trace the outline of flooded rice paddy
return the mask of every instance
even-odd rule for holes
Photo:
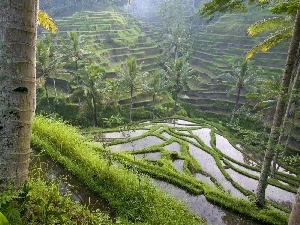
[[[239,144],[234,145],[223,136],[219,134],[215,134],[213,129],[208,127],[204,127],[192,122],[181,120],[172,120],[159,123],[155,123],[155,125],[162,125],[159,129],[159,135],[153,135],[149,132],[148,136],[132,141],[127,141],[131,139],[124,139],[124,143],[109,146],[113,152],[129,151],[131,150],[134,155],[141,160],[145,159],[150,160],[166,160],[166,155],[176,152],[180,157],[180,159],[174,159],[171,162],[178,173],[185,173],[183,164],[188,163],[185,154],[189,154],[199,165],[201,168],[201,173],[198,172],[194,173],[194,178],[214,187],[222,188],[236,198],[249,199],[241,191],[234,187],[230,180],[225,177],[228,176],[246,190],[255,191],[257,186],[260,173],[258,171],[247,168],[246,164],[255,167],[262,163]],[[208,202],[204,195],[193,196],[180,188],[163,181],[159,181],[155,180],[154,183],[167,192],[184,201],[190,209],[206,219],[209,224],[216,224],[221,225],[225,224],[232,225],[253,225],[257,223],[241,216],[227,211]],[[284,206],[290,208],[295,194],[271,185],[267,185],[266,198]],[[153,152],[153,147],[150,152],[140,153],[134,153],[134,150],[142,150],[147,147],[156,146],[158,151]],[[135,134],[128,132],[128,136],[138,138],[137,133],[141,135],[150,130],[140,129]],[[235,168],[256,177],[257,179],[251,178],[235,171],[231,168]],[[114,139],[120,138],[121,134],[113,133],[109,134],[109,138]],[[211,135],[215,135],[215,143],[211,143]],[[230,166],[225,165],[224,160],[226,159],[230,164]],[[177,141],[169,142],[170,137]],[[147,123],[147,128],[151,128],[152,125]],[[231,159],[239,162],[239,164],[232,162]],[[198,142],[196,138],[200,138],[201,142]],[[165,125],[170,126],[167,130]],[[188,149],[183,151],[183,147]],[[287,185],[285,182],[281,181],[283,184]],[[174,133],[177,137],[172,135]],[[283,172],[288,173],[282,169]]]
[[[157,180],[153,180],[153,183],[163,190],[181,200],[187,205],[190,210],[194,212],[198,215],[206,219],[208,225],[259,225],[259,223],[250,220],[242,216],[221,208],[212,204],[212,203],[208,202],[204,195],[192,195],[185,191],[173,185],[166,182]]]
[[[238,198],[246,199],[248,198],[232,185],[231,181],[226,178],[225,173],[233,180],[246,190],[255,191],[258,183],[259,172],[255,170],[247,168],[243,165],[257,166],[261,163],[257,160],[240,145],[233,146],[225,137],[214,133],[213,129],[202,127],[197,124],[188,121],[178,120],[172,123],[158,123],[162,126],[155,131],[156,135],[151,134],[150,130],[142,129],[130,130],[111,132],[103,134],[105,141],[117,139],[119,144],[113,144],[107,143],[114,154],[118,154],[123,151],[130,153],[138,160],[149,160],[153,161],[170,160],[175,172],[182,174],[186,173],[184,165],[188,165],[191,156],[199,165],[202,170],[194,172],[190,172],[196,181],[200,181],[215,188],[220,188]],[[184,202],[191,211],[206,219],[208,224],[227,225],[256,225],[261,224],[245,217],[234,213],[208,202],[204,195],[192,195],[182,189],[167,182],[153,179],[153,183],[163,190]],[[55,165],[51,160],[47,159],[45,164],[45,158],[39,157],[39,164],[47,165],[49,177],[57,178],[63,176],[65,177],[60,185],[62,192],[70,192],[74,200],[86,204],[92,209],[99,209],[114,218],[114,213],[110,210],[109,205],[106,201],[94,193],[90,191],[75,177],[71,175],[59,165]],[[292,193],[272,185],[268,185],[266,191],[266,198],[289,208],[294,200],[294,193]],[[239,170],[256,177],[258,179],[253,179],[238,172],[232,168]],[[211,135],[215,135],[215,143],[211,143]],[[180,140],[171,134],[173,133],[181,136]],[[281,172],[290,173],[281,168]],[[288,185],[286,182],[280,181],[283,185]],[[225,159],[231,166],[226,166]],[[230,158],[240,163],[239,164],[230,160]],[[149,136],[145,136],[145,132],[149,132]],[[147,147],[155,147],[147,151]],[[147,123],[147,125],[150,129],[152,125]],[[198,142],[196,138],[199,138],[202,142]],[[227,156],[224,158],[219,152]],[[175,152],[179,158],[173,156]],[[164,158],[172,155],[172,158]],[[175,126],[174,128],[165,126]],[[169,142],[171,137],[173,142]],[[143,153],[139,152],[143,149]]]
[[[49,156],[45,155],[41,155],[32,157],[33,159],[30,164],[31,169],[38,168],[45,172],[46,179],[55,179],[59,181],[60,192],[63,194],[68,193],[70,194],[73,200],[85,205],[91,210],[99,210],[104,213],[109,215],[111,219],[115,219],[116,215],[110,207],[108,202],[98,194],[92,191],[77,178],[62,166],[59,164],[54,162]]]

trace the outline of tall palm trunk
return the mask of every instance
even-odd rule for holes
[[[154,109],[155,111],[155,99],[156,95],[155,92],[152,96],[152,118],[154,121],[155,114]]]
[[[43,76],[45,77],[45,81],[44,86],[46,97],[47,102],[49,111],[50,113],[51,108],[50,104],[49,95],[47,81],[47,76]]]
[[[294,76],[293,86],[290,94],[288,103],[284,117],[282,125],[282,131],[281,131],[278,139],[278,143],[276,149],[275,155],[273,161],[272,169],[271,172],[271,176],[274,177],[275,175],[277,162],[279,153],[279,149],[278,149],[282,141],[282,140],[284,133],[284,129],[286,128],[286,124],[290,118],[291,119],[294,115],[294,112],[291,112],[292,105],[294,105],[297,100],[297,98],[296,94],[298,91],[300,83],[299,84],[300,70],[300,66],[298,66],[297,72],[295,78]]]
[[[256,192],[256,204],[260,207],[264,205],[265,201],[265,192],[267,185],[267,180],[270,170],[271,163],[274,153],[274,148],[277,144],[278,139],[279,135],[279,128],[282,123],[285,105],[285,97],[288,92],[288,86],[289,88],[292,72],[295,64],[295,60],[300,38],[300,3],[298,6],[297,14],[294,26],[293,33],[290,45],[286,63],[285,69],[282,80],[281,85],[280,93],[278,97],[276,109],[271,130],[269,137],[269,139],[265,153],[262,169],[259,180],[258,186]]]
[[[58,96],[56,87],[56,83],[55,78],[52,78],[53,82],[54,91],[55,95],[55,102],[57,105],[58,101]]]
[[[22,184],[28,177],[28,172],[30,153],[31,126],[35,108],[35,93],[36,33],[37,10],[38,0],[1,0],[0,15],[0,62],[1,66],[0,71],[0,188],[5,187],[8,183],[12,183],[16,187]]]
[[[179,89],[180,81],[180,76],[178,72],[177,71],[176,85],[175,85],[176,87],[174,95],[174,114],[176,114],[178,106],[177,108],[178,96],[178,95],[180,88]]]
[[[130,122],[132,122],[132,114],[133,100],[133,90],[134,88],[132,84],[130,87]]]
[[[94,121],[94,125],[96,128],[99,124],[98,123],[97,112],[97,108],[95,96],[94,94],[91,94],[93,106],[93,113]]]
[[[285,144],[282,156],[283,159],[286,155],[287,153],[287,147],[289,143],[291,135],[292,128],[290,127],[289,126],[288,134]]]
[[[78,67],[78,59],[75,60],[75,65],[76,79],[77,89],[79,86],[79,82]],[[80,111],[81,105],[81,100],[79,96],[78,98],[78,113]]]
[[[238,90],[236,99],[234,109],[233,109],[231,118],[229,124],[232,124],[235,114],[235,113],[237,110],[240,97],[240,95],[242,87],[238,87]]]
[[[297,192],[295,197],[295,201],[293,205],[292,211],[289,217],[289,220],[288,225],[299,225],[300,223],[300,186]]]
[[[175,45],[174,56],[174,60],[176,63],[176,61],[178,57],[178,45],[176,41]]]

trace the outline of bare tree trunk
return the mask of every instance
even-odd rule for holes
[[[78,59],[76,59],[75,64],[76,77],[77,89],[79,86],[79,82],[78,67]],[[81,100],[79,96],[78,98],[78,113],[80,111],[81,105]]]
[[[155,98],[156,94],[154,93],[152,97],[152,117],[153,121],[155,117],[155,111],[154,113],[155,107]]]
[[[58,102],[58,98],[56,86],[55,78],[52,78],[53,82],[54,89],[55,95],[55,102],[57,105]]]
[[[38,0],[1,0],[0,15],[0,116],[0,188],[4,188],[8,183],[12,183],[16,187],[22,184],[28,177],[28,172],[30,153],[31,124],[34,114],[36,101],[35,96],[35,79],[36,75],[35,71],[36,57],[36,29]]]
[[[288,91],[288,86],[289,88],[292,72],[295,64],[296,54],[298,49],[300,37],[300,3],[298,6],[297,14],[294,26],[293,33],[286,62],[285,70],[283,76],[281,84],[280,94],[279,94],[275,113],[271,130],[269,137],[269,139],[266,150],[262,168],[256,193],[256,202],[257,206],[262,207],[265,203],[265,191],[268,183],[267,180],[270,170],[271,163],[274,153],[274,148],[277,144],[278,139],[279,135],[279,128],[282,123],[285,105],[284,99]]]
[[[130,122],[132,122],[132,114],[133,100],[133,85],[131,85],[130,88]]]
[[[299,82],[300,72],[300,68],[298,65],[298,69],[295,77],[294,78],[292,89],[290,94],[288,103],[284,117],[282,126],[282,130],[279,137],[276,149],[271,172],[271,176],[274,177],[275,175],[277,162],[279,153],[279,149],[278,149],[281,143],[284,133],[284,129],[286,128],[286,124],[290,118],[291,119],[294,115],[296,113],[292,112],[291,111],[292,105],[294,105],[297,100],[297,98],[296,94],[298,90],[300,84]]]
[[[290,126],[288,133],[287,140],[286,140],[283,152],[282,157],[283,159],[286,155],[287,151],[287,147],[289,143],[290,139],[291,131],[292,130]]]
[[[240,93],[242,88],[240,87],[238,87],[238,90],[235,104],[232,114],[229,124],[232,124],[235,114],[235,113],[237,110],[238,105],[240,97]]]
[[[300,186],[297,192],[295,197],[295,201],[293,205],[292,211],[289,218],[289,222],[288,225],[299,225],[300,223]]]
[[[256,192],[256,202],[257,206],[262,207],[265,203],[265,193],[268,183],[268,177],[270,170],[271,163],[274,153],[274,148],[277,144],[279,133],[279,128],[282,123],[283,113],[284,113],[285,103],[284,98],[288,92],[289,87],[292,73],[294,68],[296,57],[297,51],[299,46],[300,34],[300,4],[298,4],[297,14],[294,26],[293,33],[285,66],[285,70],[282,78],[280,91],[277,102],[275,113],[267,147],[259,180]]]
[[[44,86],[45,90],[46,98],[48,106],[49,111],[50,113],[51,109],[50,103],[48,90],[47,81],[47,77],[45,77],[45,82]]]
[[[98,125],[97,111],[97,107],[95,98],[94,94],[91,94],[93,106],[93,113],[94,121],[94,125],[96,128],[99,124]]]

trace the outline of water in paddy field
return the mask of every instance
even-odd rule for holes
[[[220,160],[221,165],[232,179],[246,189],[252,191],[256,190],[259,175],[258,171],[246,168],[243,164],[254,166],[261,164],[260,160],[254,157],[240,145],[233,146],[226,138],[219,134],[214,134],[216,138],[215,149],[211,144],[211,136],[212,128],[201,127],[197,124],[191,122],[180,120],[176,120],[159,123],[154,123],[157,125],[161,124],[160,129],[164,129],[160,133],[161,136],[167,139],[167,142],[160,138],[153,136],[149,133],[149,136],[136,140],[133,142],[120,144],[116,146],[111,146],[115,149],[117,146],[118,151],[125,151],[138,149],[140,150],[146,147],[158,145],[162,147],[167,151],[174,152],[181,156],[181,143],[174,141],[170,143],[168,140],[173,137],[172,132],[182,136],[182,141],[187,140],[193,141],[190,143],[187,142],[189,154],[200,164],[203,172],[194,174],[197,179],[215,186],[213,180],[217,181],[233,196],[244,199],[248,198],[236,188],[225,177],[218,166],[216,161]],[[179,188],[166,182],[156,180],[153,182],[168,193],[184,201],[191,210],[200,216],[207,219],[208,224],[227,225],[249,225],[260,224],[242,216],[223,209],[208,202],[204,195],[194,196]],[[266,192],[266,198],[289,208],[290,208],[294,198],[294,193],[289,192],[271,185],[268,185]],[[229,157],[226,161],[236,168],[244,171],[257,177],[257,179],[250,178],[237,172],[224,164],[225,159],[219,158],[215,158],[208,152],[200,148],[203,144],[213,151],[218,151]],[[159,151],[153,152],[134,154],[140,158],[144,158],[150,160],[160,160],[162,156]],[[180,173],[184,173],[184,159],[176,159],[172,161],[174,169]],[[175,130],[170,132],[162,126],[167,125]],[[239,161],[242,165],[232,162],[231,160]],[[200,143],[194,138],[198,137],[202,142]],[[151,128],[151,123],[146,128]]]
[[[158,145],[164,142],[163,141],[163,140],[155,136],[147,136],[147,137],[130,142],[125,143],[121,144],[119,144],[111,146],[109,147],[114,151],[131,150],[135,150],[143,148],[154,145]]]
[[[99,195],[92,191],[77,178],[69,172],[62,166],[52,160],[49,156],[45,155],[38,156],[34,156],[31,162],[31,168],[37,167],[42,169],[49,179],[59,179],[60,190],[61,194],[69,192],[71,195],[73,200],[85,205],[91,210],[99,209],[103,213],[108,214],[112,219],[116,218],[114,212],[110,209],[109,204],[106,200]]]
[[[139,136],[147,132],[149,130],[125,130],[127,131],[116,132],[112,132],[103,134],[103,138],[108,139],[112,139],[112,138],[114,139],[119,138],[121,139],[129,137],[134,137]]]
[[[208,201],[204,195],[192,195],[178,187],[163,181],[153,180],[153,183],[166,192],[183,201],[191,211],[206,219],[208,225],[257,225],[261,223],[253,221],[246,217],[214,205]],[[44,171],[47,171],[48,178],[59,178],[61,193],[70,192],[73,199],[87,205],[92,210],[99,209],[103,212],[109,214],[112,219],[116,217],[109,207],[109,203],[90,190],[61,166],[53,162],[48,156],[40,156],[32,162],[41,166]],[[224,188],[234,196],[239,198],[248,199],[240,191],[233,186],[231,182],[226,179],[217,165],[216,160],[213,156],[199,147],[197,139],[189,137],[196,144],[187,143],[189,153],[201,166],[203,171],[200,173],[195,173],[195,178],[215,186],[213,179],[217,180]],[[179,155],[183,154],[180,142],[167,142],[161,138],[148,134],[150,135],[131,142],[110,146],[114,152],[127,151],[131,151],[138,158],[155,161],[162,159],[162,155],[160,151],[140,153],[135,153],[134,150],[157,145],[163,147],[166,151],[175,152]],[[239,149],[232,146],[226,138],[220,135],[216,134],[216,146],[219,151],[240,162],[245,163],[245,157]],[[266,195],[268,199],[289,207],[294,198],[294,194],[268,184]],[[257,180],[245,176],[237,172],[230,168],[226,167],[225,169],[232,179],[237,182],[246,189],[251,190],[256,188],[257,184]],[[182,130],[174,132],[189,135],[187,131],[190,129],[195,136],[201,139],[203,143],[213,150],[210,144],[211,136],[210,138],[211,128],[198,128],[192,124],[188,124],[195,127],[185,129],[181,128]],[[138,137],[149,130],[137,130],[137,132],[125,131],[121,134],[118,132],[112,132],[106,135],[113,140],[115,138],[119,139],[124,133],[130,136]],[[179,173],[184,173],[184,169],[185,159],[174,159],[172,162],[175,170]],[[256,176],[260,175],[257,171],[251,170],[243,166],[226,159],[232,166]],[[174,137],[165,131],[161,131],[161,136],[171,138]],[[221,159],[221,164],[224,166],[225,159]]]
[[[192,195],[185,191],[173,185],[166,182],[157,180],[153,180],[153,183],[163,190],[186,203],[189,209],[194,212],[198,215],[206,219],[208,225],[260,225],[261,223],[256,222],[249,219],[245,217],[221,208],[221,207],[216,206],[211,203],[207,201],[204,195]]]

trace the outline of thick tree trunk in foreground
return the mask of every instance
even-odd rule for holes
[[[4,188],[8,183],[12,183],[16,187],[23,183],[27,179],[30,153],[30,145],[31,125],[34,114],[35,106],[35,70],[36,58],[35,60],[36,42],[37,0],[0,0],[0,73],[0,188]]]
[[[292,73],[295,63],[296,54],[298,49],[300,37],[300,4],[299,4],[291,41],[287,58],[285,69],[282,80],[280,93],[278,97],[276,109],[271,130],[263,163],[262,169],[259,180],[258,186],[256,192],[256,204],[260,207],[264,205],[265,201],[265,192],[267,185],[267,180],[270,170],[271,162],[274,154],[274,150],[277,144],[278,139],[279,135],[279,128],[282,123],[285,105],[285,97],[288,92],[289,87]]]
[[[299,225],[300,223],[300,186],[299,188],[296,195],[294,204],[293,205],[292,211],[289,218],[289,222],[288,225]]]

